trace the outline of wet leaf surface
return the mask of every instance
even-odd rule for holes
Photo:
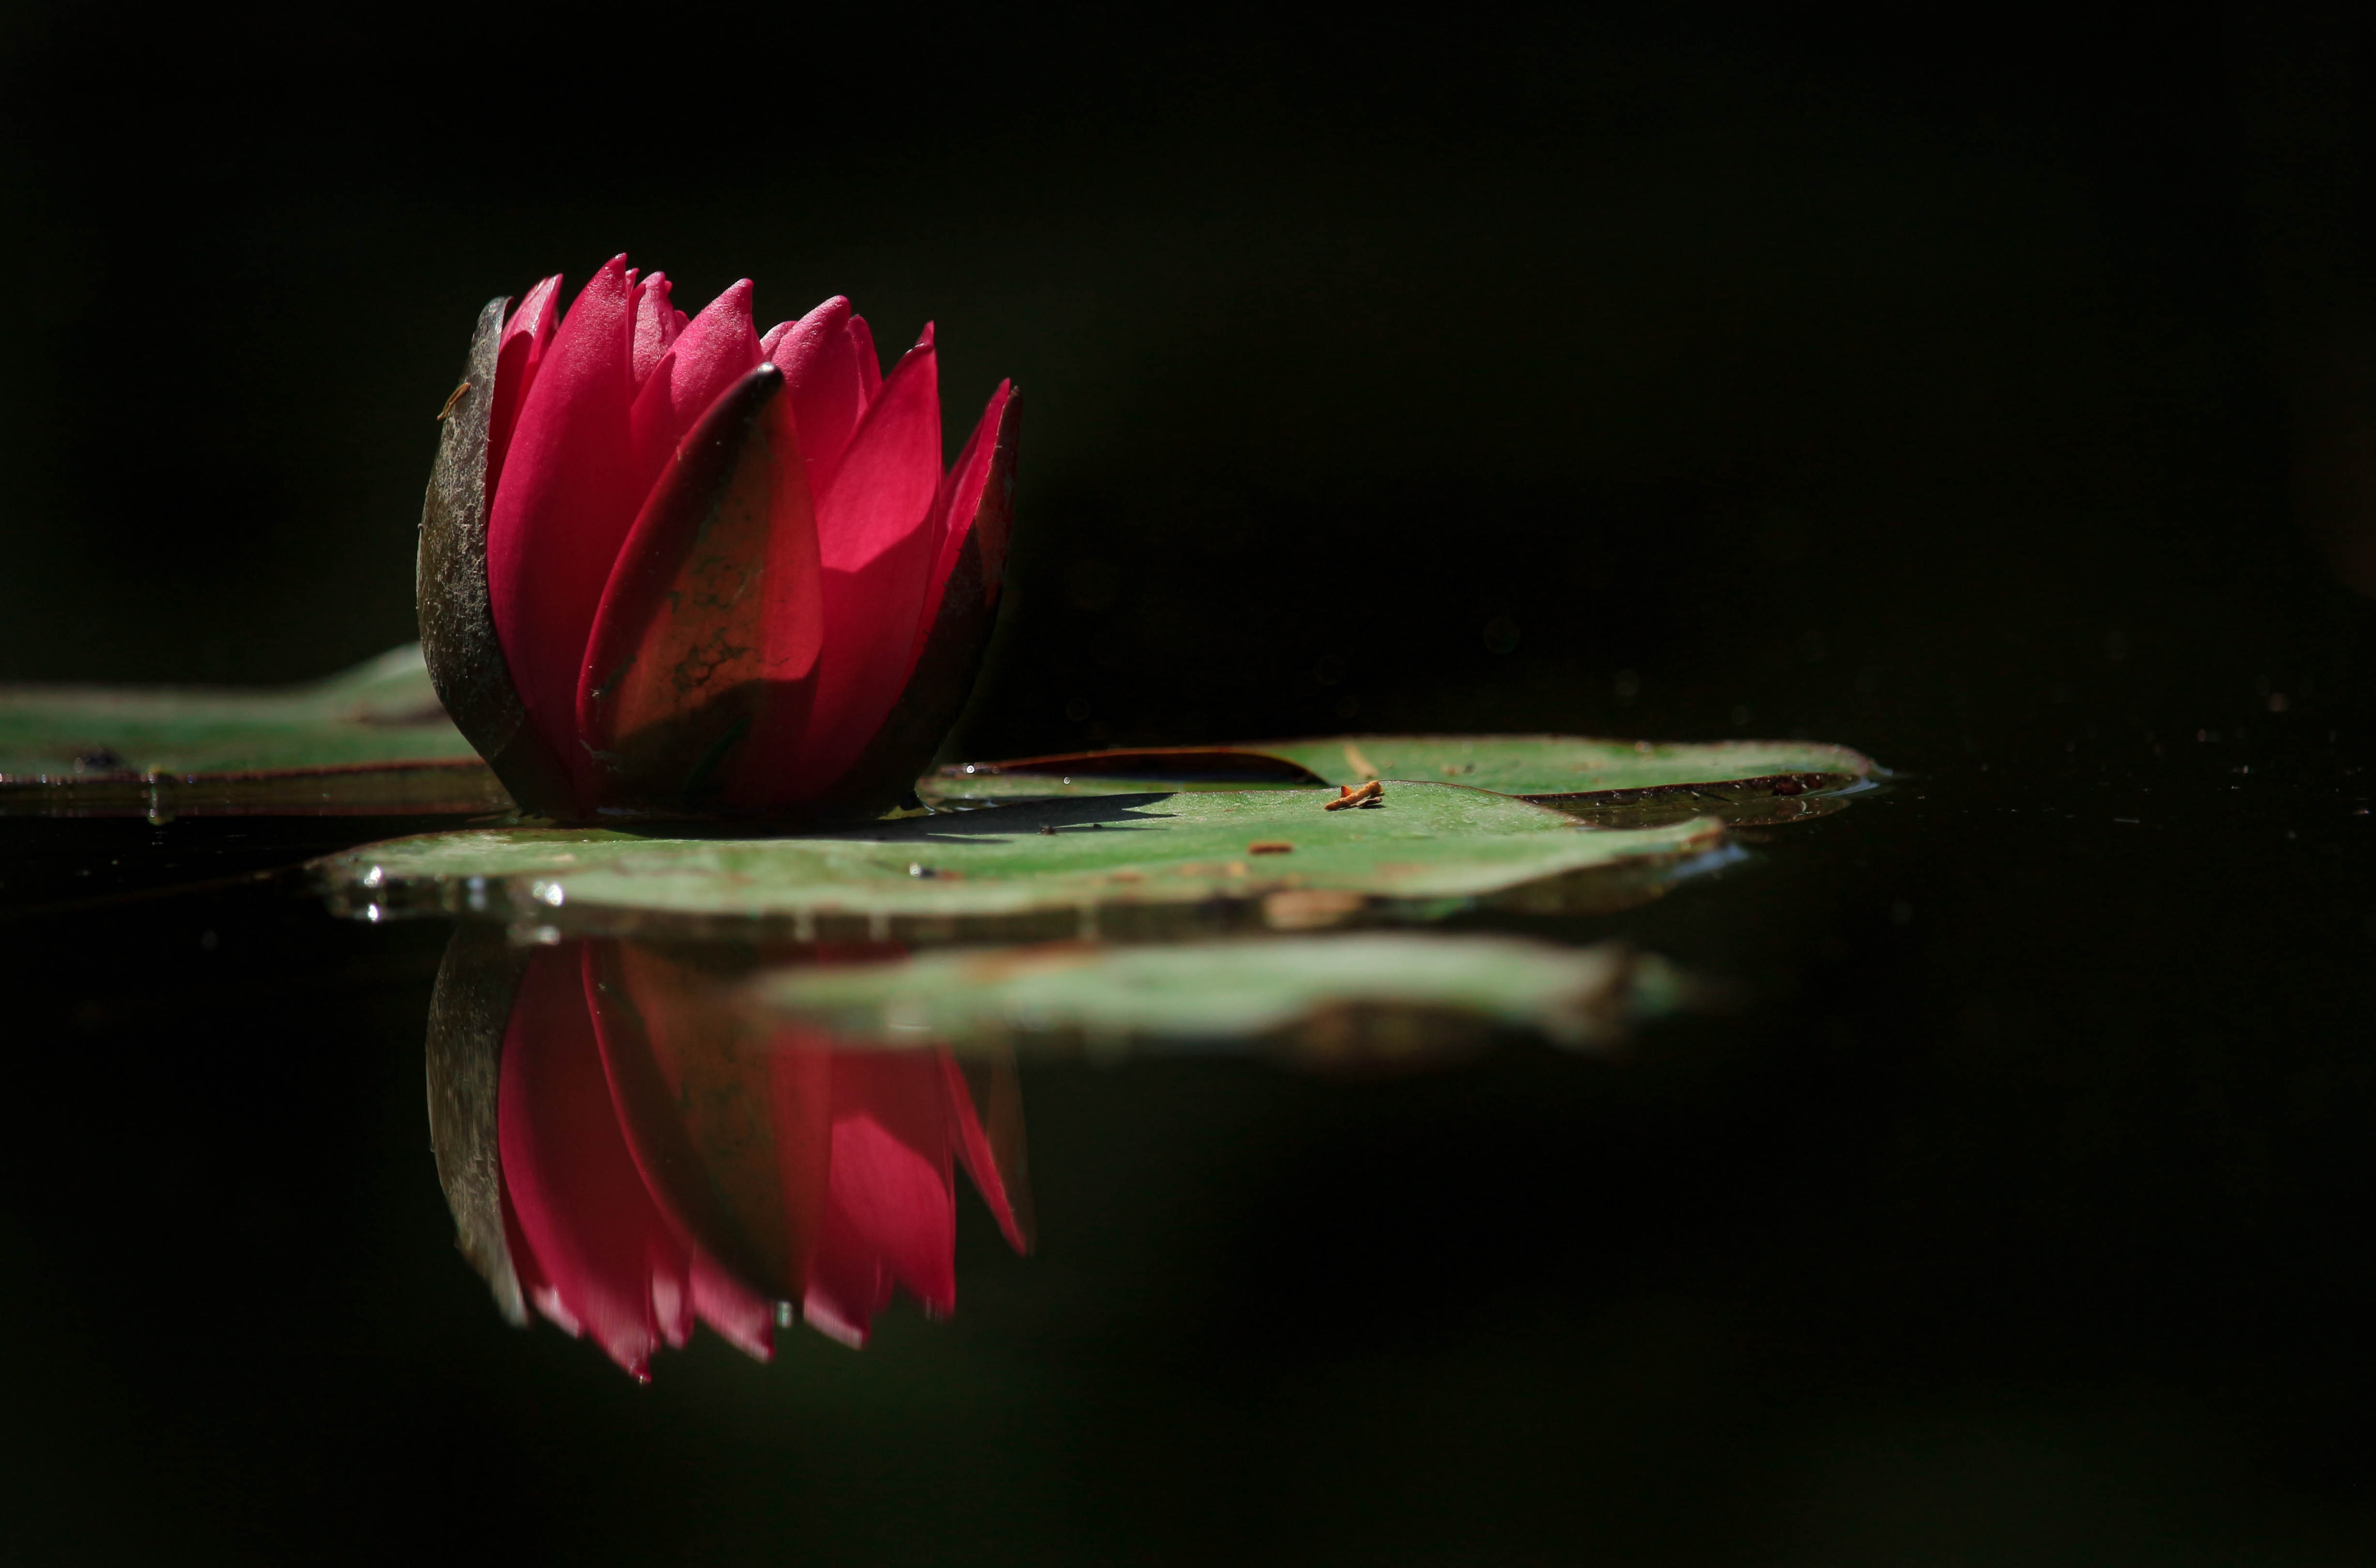
[[[787,967],[753,982],[754,1003],[765,1016],[823,1028],[838,1039],[896,1047],[931,1043],[974,1051],[1022,1049],[1095,1055],[1260,1047],[1303,1065],[1336,1068],[1416,1064],[1473,1050],[1496,1028],[1534,1031],[1569,1048],[1608,1044],[1634,1022],[1671,1009],[1681,988],[1669,967],[1614,943],[1578,949],[1508,935],[1371,932],[1277,939],[1230,939],[1151,946],[1058,944],[1000,950],[933,952],[882,964]]]
[[[446,716],[417,646],[408,646],[320,683],[279,690],[23,686],[0,689],[0,814],[86,815],[482,814],[512,809],[513,798]],[[1519,796],[1609,826],[1661,826],[1704,814],[1747,825],[1825,814],[1830,797],[1862,784],[1876,771],[1870,759],[1844,747],[1804,742],[1656,742],[1562,736],[1398,736],[1361,735],[1209,747],[1123,749],[946,766],[917,782],[921,799],[946,803],[1358,785],[1372,778],[1453,783]]]
[[[1443,781],[1498,791],[1585,814],[1654,809],[1670,816],[1711,810],[1736,820],[1771,821],[1807,814],[1792,802],[1852,789],[1876,771],[1871,760],[1846,747],[1807,742],[1668,742],[1548,735],[1484,736],[1361,735],[1201,748],[1140,748],[944,766],[920,787],[931,798],[949,801],[1090,796],[1160,787],[1183,790],[1304,789],[1359,785],[1372,778]]]
[[[345,814],[376,812],[484,812],[509,808],[509,798],[444,715],[415,647],[401,648],[319,683],[277,690],[32,686],[0,688],[0,814],[134,815]]]
[[[1562,814],[1496,793],[1444,784],[1389,785],[1381,808],[1327,812],[1317,796],[1301,790],[1123,794],[887,820],[844,829],[759,837],[525,827],[460,830],[370,845],[316,862],[316,875],[337,909],[373,917],[418,912],[478,912],[587,932],[681,928],[716,932],[773,932],[798,939],[945,940],[1179,932],[1197,929],[1311,929],[1364,917],[1430,918],[1489,900],[1562,911],[1638,903],[1721,841],[1721,826],[1708,819],[1634,832],[1585,829]]]

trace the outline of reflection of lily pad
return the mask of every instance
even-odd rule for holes
[[[0,810],[71,814],[479,812],[506,809],[510,800],[446,717],[431,689],[418,647],[407,647],[323,682],[278,690],[29,686],[0,688]]]
[[[1381,810],[1325,811],[1318,797],[1297,790],[1123,795],[956,812],[775,837],[664,837],[598,830],[501,828],[434,834],[364,847],[316,862],[316,873],[337,907],[382,912],[477,911],[588,932],[674,927],[826,940],[846,935],[916,940],[1328,925],[1365,913],[1422,919],[1494,898],[1542,909],[1609,908],[1653,896],[1681,862],[1716,846],[1722,829],[1710,820],[1636,831],[1592,831],[1550,810],[1491,792],[1437,783],[1390,785]]]
[[[1607,1042],[1632,1022],[1670,1009],[1679,985],[1664,963],[1613,944],[1578,950],[1515,937],[1372,932],[1286,939],[1241,938],[1149,947],[1061,944],[1017,949],[939,952],[876,965],[793,967],[766,976],[752,988],[755,1005],[772,1017],[824,1028],[839,1039],[886,1044],[945,1043],[964,1051],[1017,1046],[1106,1052],[1131,1049],[1164,1051],[1259,1043],[1314,1064],[1417,1059],[1469,1042],[1492,1027],[1533,1029],[1568,1047]]]
[[[1709,809],[1729,816],[1803,814],[1806,797],[1834,793],[1863,781],[1872,771],[1871,760],[1844,747],[1799,741],[1672,743],[1556,736],[1408,736],[1364,735],[1205,748],[1130,749],[944,767],[922,786],[934,799],[959,800],[1089,796],[1157,788],[1196,790],[1290,789],[1353,785],[1373,778],[1455,782],[1580,812],[1598,814],[1656,807],[1688,814]]]

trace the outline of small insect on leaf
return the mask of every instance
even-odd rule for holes
[[[1383,787],[1377,779],[1372,778],[1357,789],[1350,786],[1340,786],[1340,796],[1325,802],[1324,810],[1334,811],[1354,807],[1373,808],[1383,803]]]
[[[436,420],[441,422],[449,417],[459,401],[471,388],[472,384],[466,380],[458,384],[449,396],[436,416]]]
[[[1260,840],[1249,844],[1247,852],[1252,855],[1279,854],[1292,852],[1294,847],[1291,843],[1282,840]]]

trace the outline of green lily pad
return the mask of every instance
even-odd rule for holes
[[[23,685],[0,688],[0,812],[65,814],[136,814],[432,812],[481,813],[509,808],[510,800],[440,707],[415,645],[320,682],[275,691]]]
[[[0,814],[485,814],[511,809],[514,801],[442,709],[418,645],[409,645],[321,683],[266,692],[203,688],[0,687]],[[917,782],[924,801],[953,803],[1360,785],[1370,778],[1451,782],[1517,796],[1606,826],[1662,826],[1705,814],[1733,823],[1763,823],[1824,814],[1875,771],[1871,760],[1847,748],[1797,741],[1670,743],[1554,736],[1390,736],[1364,735],[1199,748],[1130,749],[946,766]]]
[[[1875,769],[1871,760],[1846,747],[1802,742],[1659,742],[1558,736],[1413,736],[1361,735],[1202,748],[1127,749],[944,766],[919,787],[931,799],[950,801],[1082,797],[1160,788],[1182,790],[1308,789],[1358,785],[1371,778],[1457,782],[1611,822],[1676,819],[1708,811],[1730,820],[1772,820],[1822,813],[1812,798],[1831,796],[1864,782]]]
[[[1493,1028],[1530,1029],[1571,1049],[1610,1044],[1632,1024],[1674,1009],[1683,987],[1669,965],[1616,944],[1576,949],[1514,936],[1371,932],[1289,938],[1243,938],[1140,946],[1055,943],[1034,947],[928,953],[882,964],[793,966],[761,976],[748,993],[764,1016],[828,1032],[839,1042],[887,1045],[944,1044],[960,1051],[1085,1051],[1093,1055],[1258,1047],[1313,1066],[1417,1062],[1475,1044]]]
[[[1302,790],[1123,794],[916,816],[777,837],[508,827],[433,834],[374,844],[315,862],[315,875],[336,909],[373,917],[416,912],[478,912],[576,932],[671,930],[811,940],[956,940],[1174,932],[1186,929],[1310,929],[1365,917],[1432,918],[1488,900],[1548,910],[1616,908],[1653,897],[1688,863],[1719,845],[1722,826],[1709,819],[1634,831],[1585,829],[1560,813],[1499,793],[1438,783],[1388,785],[1381,808],[1332,811]]]

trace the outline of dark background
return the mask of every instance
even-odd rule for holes
[[[763,23],[688,13],[624,31],[552,16],[190,12],[163,20],[97,6],[10,14],[0,77],[0,213],[17,266],[0,430],[6,472],[0,677],[277,681],[317,675],[410,637],[411,541],[434,425],[480,303],[561,269],[574,287],[615,250],[671,272],[690,305],[750,275],[765,323],[847,291],[892,350],[939,321],[953,445],[1001,374],[1029,396],[1015,600],[967,741],[980,754],[1368,726],[1890,735],[1894,755],[2067,739],[2113,715],[2190,731],[2275,688],[2299,696],[2348,668],[2358,606],[2318,592],[2306,531],[2356,564],[2376,458],[2355,457],[2369,382],[2355,68],[2367,29],[2241,11],[1932,30],[1685,9],[1638,22],[1199,12],[1154,21],[918,12],[880,27],[797,7]]]
[[[442,403],[483,299],[627,250],[696,303],[748,274],[769,322],[847,291],[893,348],[938,321],[953,445],[1001,374],[1028,397],[1013,596],[958,748],[972,755],[1356,729],[1800,735],[1858,745],[1900,771],[1887,793],[1773,838],[1721,881],[1562,935],[1623,934],[1738,984],[1739,1012],[1662,1029],[1622,1068],[1512,1046],[1451,1075],[1348,1087],[1251,1065],[1040,1071],[1027,1084],[1046,1253],[1006,1261],[969,1207],[956,1322],[894,1313],[862,1358],[802,1335],[764,1374],[709,1340],[636,1390],[585,1345],[504,1329],[457,1261],[422,1146],[416,1048],[442,932],[338,926],[288,889],[40,908],[0,923],[23,1024],[0,1229],[15,1375],[6,1522],[23,1560],[398,1558],[491,1543],[529,1560],[1206,1561],[2375,1562],[2368,1206],[2376,1109],[2368,790],[2376,565],[2364,21],[2239,8],[1929,27],[1693,9],[1623,21],[1477,16],[144,16],[89,6],[0,18],[0,225],[14,262],[0,389],[0,679],[287,681],[323,673],[410,637],[412,530]],[[11,824],[8,872],[52,888],[169,854],[272,860],[268,828]]]

